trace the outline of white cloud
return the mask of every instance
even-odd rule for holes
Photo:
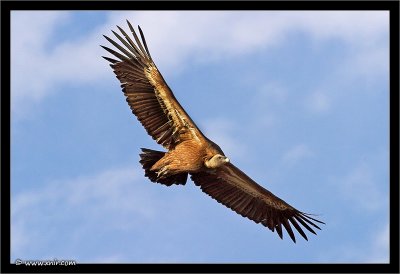
[[[277,82],[269,82],[262,84],[257,92],[257,94],[255,97],[255,103],[258,103],[260,107],[265,107],[265,103],[278,104],[285,103],[287,99],[288,95],[288,91],[287,90],[281,83]]]
[[[244,54],[283,42],[292,31],[303,31],[318,41],[329,39],[340,39],[351,45],[365,45],[367,39],[369,44],[378,44],[383,32],[387,31],[388,23],[388,13],[377,11],[318,11],[284,12],[280,11],[214,12],[180,11],[111,12],[108,20],[83,38],[57,43],[52,51],[46,45],[53,40],[53,34],[62,22],[70,19],[68,12],[48,11],[18,11],[12,13],[11,21],[12,25],[11,32],[12,66],[11,70],[12,104],[13,114],[21,114],[33,102],[39,102],[48,95],[58,91],[58,86],[66,82],[77,83],[99,82],[106,75],[110,75],[109,69],[100,56],[106,54],[98,45],[106,43],[101,34],[109,34],[116,24],[126,27],[124,19],[128,18],[134,23],[139,23],[144,29],[152,55],[164,74],[172,74],[188,67],[193,62],[209,62]],[[374,69],[374,65],[380,58],[374,58],[369,68]],[[366,60],[369,53],[368,49],[359,60]],[[377,57],[381,56],[378,49]]]
[[[378,210],[383,208],[388,205],[388,198],[383,192],[381,184],[389,184],[386,182],[376,181],[376,177],[373,171],[374,169],[370,167],[368,163],[362,162],[354,168],[342,178],[335,181],[342,183],[339,186],[343,198],[352,203],[352,205],[359,210],[370,212],[374,212]]]
[[[343,243],[338,242],[330,249],[322,253],[320,259],[321,263],[329,262],[334,263],[389,263],[389,222],[386,222],[377,229],[371,231],[371,233],[361,240],[357,242]]]
[[[382,230],[378,232],[373,239],[371,251],[369,254],[369,258],[367,258],[367,262],[370,263],[389,263],[389,222],[382,226]]]
[[[26,117],[30,112],[32,104],[38,103],[47,96],[59,92],[61,86],[66,84],[87,83],[95,81],[109,72],[104,60],[100,57],[103,52],[99,46],[101,40],[101,36],[98,30],[74,41],[66,41],[55,45],[54,48],[48,45],[54,41],[53,36],[61,24],[70,19],[70,13],[62,11],[18,11],[11,14],[11,106],[13,114],[17,114],[17,118]]]
[[[11,91],[12,89],[11,98],[13,112],[18,105],[18,112],[22,111],[21,103],[25,101],[38,101],[44,97],[48,91],[48,84],[52,81],[42,78],[48,78],[47,73],[49,69],[47,59],[47,54],[45,50],[48,40],[57,24],[69,16],[67,12],[41,12],[13,11],[11,15]]]
[[[313,151],[305,144],[298,144],[288,150],[283,154],[282,159],[284,163],[292,165],[304,159],[314,155]]]
[[[156,199],[151,198],[149,193],[144,190],[141,183],[147,181],[140,172],[129,167],[112,169],[89,176],[83,176],[68,180],[53,181],[37,189],[16,194],[11,197],[11,250],[13,259],[25,256],[28,249],[38,249],[48,241],[53,239],[54,235],[63,233],[60,229],[67,224],[75,223],[68,232],[70,242],[86,235],[86,229],[100,226],[102,230],[112,229],[116,231],[131,229],[139,222],[144,222],[155,219]],[[42,234],[45,229],[48,235]],[[59,229],[53,232],[53,227]]]
[[[389,21],[389,12],[385,11],[326,11],[318,12],[306,11],[304,12],[294,12],[289,23],[288,24],[296,23],[298,28],[308,32],[316,39],[339,39],[354,45],[360,45],[365,44],[361,41],[370,41],[371,44],[379,41],[383,32],[388,31]]]
[[[377,79],[378,80],[383,80],[387,81],[387,87],[389,87],[389,44],[387,39],[385,45],[371,45],[360,49],[355,52],[352,57],[345,60],[340,67],[340,71],[336,73],[337,79],[341,79],[342,82],[352,84],[354,80],[363,83],[366,91],[370,91]],[[372,90],[375,92],[382,92],[382,90]]]
[[[306,107],[311,111],[317,113],[321,113],[329,111],[331,103],[331,99],[329,95],[325,92],[320,91],[316,91],[312,93],[311,93],[306,100]]]
[[[216,119],[206,121],[203,126],[204,128],[204,134],[214,142],[219,145],[226,155],[234,161],[236,159],[243,158],[246,154],[246,145],[238,140],[235,139],[235,132],[241,130],[241,126],[231,120],[227,120],[223,118],[214,118]]]
[[[382,33],[388,32],[388,12],[382,11],[248,11],[225,11],[219,12],[215,11],[207,12],[206,17],[204,12],[192,11],[148,11],[131,13],[127,12],[113,14],[111,21],[121,26],[125,25],[125,19],[130,18],[134,23],[142,26],[148,38],[148,42],[157,62],[167,69],[175,69],[186,64],[192,64],[193,60],[203,62],[218,59],[231,58],[235,55],[248,53],[271,46],[276,46],[284,42],[287,37],[294,31],[300,31],[306,33],[317,41],[325,41],[333,39],[340,39],[349,45],[364,47],[366,40],[370,46],[379,43]],[[109,21],[110,26],[114,25]]]

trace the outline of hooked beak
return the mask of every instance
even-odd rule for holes
[[[227,157],[225,157],[224,161],[227,163],[231,162],[229,161],[231,160]]]

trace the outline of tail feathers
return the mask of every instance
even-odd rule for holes
[[[163,178],[159,178],[156,172],[150,170],[153,165],[165,155],[165,152],[156,151],[144,148],[141,149],[143,153],[139,154],[141,159],[139,162],[141,163],[145,172],[145,176],[149,178],[153,182],[155,182],[170,186],[174,184],[179,184],[183,185],[187,182],[188,173],[181,173],[173,175]]]

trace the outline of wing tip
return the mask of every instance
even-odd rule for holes
[[[307,230],[316,235],[317,234],[312,227],[317,227],[320,231],[321,229],[317,224],[321,223],[324,224],[326,223],[316,219],[314,215],[301,212],[283,202],[286,207],[282,208],[273,206],[273,204],[264,201],[260,201],[263,207],[257,209],[255,213],[250,213],[244,209],[247,207],[242,208],[243,203],[232,198],[234,192],[227,190],[220,189],[216,191],[210,190],[216,186],[209,181],[215,181],[221,183],[222,187],[229,184],[225,183],[228,179],[222,175],[216,175],[208,172],[202,174],[198,173],[190,175],[193,181],[194,181],[195,185],[200,186],[201,190],[219,203],[229,208],[238,214],[254,222],[259,223],[278,234],[279,238],[283,240],[284,236],[283,234],[288,234],[293,243],[297,243],[299,238],[303,238],[307,241],[309,241],[306,231]]]
[[[326,223],[315,218],[311,217],[312,216],[317,216],[319,215],[312,214],[301,212],[300,213],[304,218],[305,216],[305,219],[308,223],[312,225],[316,228],[320,230],[322,229],[316,224],[312,222],[312,221],[322,224],[326,225]]]
[[[117,60],[104,56],[100,56],[112,64],[114,64],[118,62]]]
[[[134,29],[131,24],[129,20],[127,18],[126,21],[128,25],[128,26],[132,31]]]

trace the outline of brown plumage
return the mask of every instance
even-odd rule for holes
[[[170,186],[174,184],[185,184],[189,173],[194,182],[204,192],[220,203],[230,208],[239,214],[267,227],[283,238],[282,225],[293,241],[296,241],[292,226],[307,240],[303,227],[316,235],[312,227],[320,229],[316,223],[324,223],[296,209],[261,186],[232,164],[224,154],[220,147],[207,138],[196,125],[178,102],[157,68],[151,57],[142,31],[139,26],[141,41],[129,21],[127,22],[135,43],[122,28],[118,27],[122,36],[112,31],[122,45],[105,36],[108,41],[120,51],[118,52],[105,46],[101,46],[116,57],[116,59],[106,57],[120,82],[124,94],[131,109],[151,137],[169,151],[163,152],[142,148],[141,158],[140,162],[145,170],[145,174],[151,181]]]

